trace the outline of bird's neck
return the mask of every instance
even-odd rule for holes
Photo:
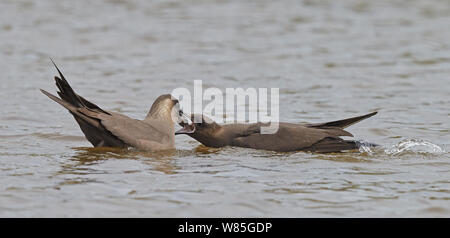
[[[203,145],[216,148],[218,147],[222,147],[230,144],[230,140],[227,140],[227,136],[225,132],[221,126],[217,125],[216,126],[213,131],[211,131],[204,133],[198,133],[188,134],[188,135],[202,143]]]
[[[156,108],[151,108],[151,109],[144,120],[165,120],[168,122],[173,123],[172,121],[171,110],[167,107],[160,107]]]

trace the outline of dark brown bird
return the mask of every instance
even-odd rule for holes
[[[365,115],[336,121],[313,124],[302,124],[284,123],[280,122],[278,131],[273,134],[261,134],[261,127],[270,125],[266,123],[243,124],[237,123],[220,125],[203,115],[191,115],[191,120],[194,122],[200,121],[200,123],[188,124],[182,122],[180,125],[184,127],[175,133],[177,134],[186,134],[195,139],[204,145],[210,147],[234,146],[275,151],[283,152],[296,151],[305,151],[326,153],[357,149],[361,146],[361,143],[353,140],[344,140],[339,136],[354,136],[343,129],[378,113],[376,111]],[[374,144],[367,144],[370,146],[377,146]]]
[[[144,120],[133,119],[122,114],[106,111],[75,93],[53,61],[60,77],[55,76],[56,85],[60,91],[58,92],[59,98],[41,89],[41,92],[68,110],[72,114],[79,125],[87,140],[95,147],[133,147],[142,150],[156,151],[161,150],[174,149],[174,123],[172,119],[172,108],[179,111],[174,111],[179,118],[184,115],[179,108],[178,100],[172,98],[170,94],[161,95],[156,99]],[[185,120],[187,125],[192,122]]]

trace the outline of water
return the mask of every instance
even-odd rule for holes
[[[450,137],[449,132],[450,18],[450,5],[448,1],[248,1],[75,1],[0,1],[0,217],[187,217],[336,217],[450,217]],[[185,136],[176,136],[177,151],[163,153],[148,153],[135,151],[92,149],[69,113],[40,93],[39,87],[54,93],[55,87],[52,78],[56,73],[48,57],[54,59],[77,92],[106,109],[123,113],[136,118],[143,118],[156,97],[179,87],[193,88],[194,79],[203,79],[203,87],[279,87],[283,122],[320,122],[360,115],[377,110],[379,114],[348,129],[358,139],[383,145],[376,149],[363,147],[360,153],[321,154],[301,153],[278,153],[239,148],[210,149]]]

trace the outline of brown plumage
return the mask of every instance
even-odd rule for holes
[[[327,153],[330,152],[337,152],[359,148],[360,144],[358,141],[345,140],[339,136],[353,136],[352,134],[344,130],[344,128],[376,114],[378,112],[374,112],[366,115],[331,122],[312,124],[297,124],[280,122],[278,131],[273,134],[261,134],[261,127],[269,125],[264,123],[244,124],[240,123],[219,125],[205,116],[199,115],[192,115],[191,121],[201,121],[201,123],[195,123],[195,130],[193,133],[185,132],[183,128],[175,134],[187,134],[204,145],[210,147],[234,146],[275,151],[283,152],[294,151],[306,151]],[[188,127],[185,123],[180,123],[183,127]],[[373,143],[368,145],[376,146]]]
[[[59,98],[41,89],[41,92],[68,110],[72,114],[79,125],[87,140],[95,147],[134,147],[138,149],[155,151],[160,150],[174,149],[174,125],[171,114],[173,107],[178,104],[178,100],[172,99],[171,95],[167,94],[159,96],[153,104],[148,114],[144,120],[133,119],[122,114],[106,111],[75,93],[66,80],[57,66],[53,62],[58,72],[60,77],[55,76],[56,85],[60,91],[58,92]]]

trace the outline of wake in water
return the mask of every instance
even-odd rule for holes
[[[386,146],[374,147],[369,144],[371,143],[360,141],[361,147],[360,145],[359,151],[362,153],[374,154],[379,152],[388,155],[399,155],[415,153],[416,154],[442,154],[447,152],[443,148],[437,145],[427,141],[419,139],[406,139],[401,141],[396,144],[390,146]]]

